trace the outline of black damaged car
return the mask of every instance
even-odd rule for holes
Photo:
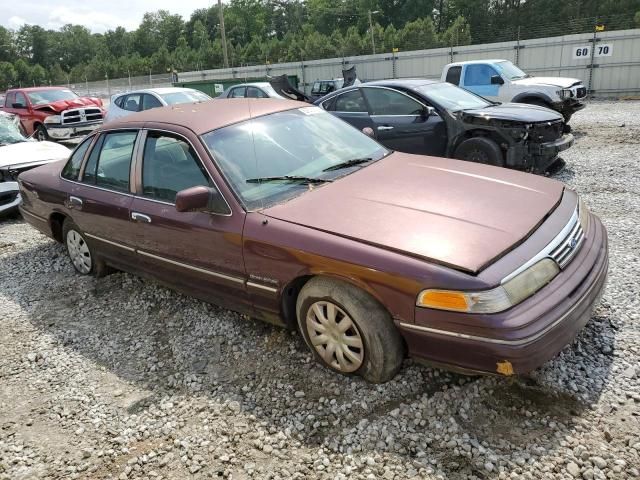
[[[573,146],[574,138],[560,113],[543,107],[512,103],[495,103],[448,83],[421,79],[368,82],[336,91],[316,101],[316,104],[373,137],[388,148],[403,152],[448,157],[517,169],[535,173],[543,173],[559,169],[564,164],[557,154]]]

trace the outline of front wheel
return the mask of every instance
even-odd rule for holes
[[[299,327],[305,341],[319,363],[339,373],[360,375],[366,380],[373,383],[381,383],[391,380],[400,368],[404,357],[404,343],[389,314],[377,301],[365,292],[352,285],[342,281],[320,277],[312,278],[302,289],[297,299],[297,314]]]
[[[502,151],[499,145],[494,141],[485,137],[474,137],[463,141],[456,149],[454,153],[454,158],[477,163],[482,163],[500,167],[504,166],[504,160]]]
[[[63,230],[63,236],[68,253],[75,269],[80,273],[84,275],[92,274],[94,267],[94,256],[84,236],[78,227],[69,219],[64,221]]]
[[[46,128],[44,125],[40,124],[41,125],[38,125],[35,132],[35,136],[36,140],[41,141],[45,141],[49,140],[49,136]]]

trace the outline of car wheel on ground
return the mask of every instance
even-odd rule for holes
[[[342,281],[321,277],[317,277],[310,280],[302,289],[298,297],[296,308],[299,328],[308,346],[318,362],[335,371],[344,374],[356,374],[373,383],[383,383],[393,378],[401,366],[405,352],[404,343],[389,314],[378,302],[367,293],[352,285]]]
[[[45,141],[49,140],[49,136],[46,127],[43,125],[38,125],[35,132],[35,138],[39,141]]]
[[[491,139],[484,137],[475,137],[463,141],[456,149],[454,153],[454,158],[467,161],[487,164],[495,166],[504,166],[504,159],[502,151],[499,145]]]
[[[94,271],[94,257],[92,251],[83,234],[77,226],[68,218],[64,221],[63,228],[63,238],[70,258],[76,271],[84,275],[88,275]]]

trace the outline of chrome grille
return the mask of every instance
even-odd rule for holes
[[[62,112],[61,121],[64,125],[80,123],[99,121],[103,119],[102,111],[98,108],[82,108],[78,109],[67,110]]]
[[[548,255],[551,258],[558,264],[560,268],[564,268],[578,251],[584,239],[584,232],[579,220],[578,216],[574,216],[575,219],[575,223],[566,237],[560,241],[559,245],[554,248]]]

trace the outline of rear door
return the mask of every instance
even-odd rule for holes
[[[492,100],[498,100],[499,92],[500,85],[494,84],[491,83],[491,77],[500,74],[489,64],[469,64],[465,66],[463,73],[462,84],[463,88],[483,97]]]
[[[322,107],[336,116],[347,122],[360,130],[366,127],[374,128],[373,122],[369,115],[366,101],[360,89],[356,88],[331,98],[322,103]]]
[[[427,110],[425,105],[406,93],[387,87],[370,86],[361,88],[368,103],[377,140],[388,148],[402,152],[428,155],[443,156],[446,148],[446,130],[443,119],[436,113],[427,116]]]
[[[137,147],[138,130],[123,130],[103,133],[94,140],[77,182],[73,182],[73,186],[66,202],[73,220],[97,246],[101,254],[116,266],[121,265],[126,266],[136,261],[133,239],[130,228],[129,213],[133,198],[130,191],[131,179],[131,163],[134,152]]]
[[[250,308],[245,288],[245,272],[242,254],[242,230],[245,216],[238,212],[227,215],[199,212],[178,212],[175,208],[175,198],[178,191],[195,186],[216,186],[198,151],[186,136],[165,131],[145,130],[136,165],[136,196],[131,207],[131,223],[128,227],[134,234],[142,268],[155,276],[179,289],[187,288],[198,296],[220,305],[235,309]]]

